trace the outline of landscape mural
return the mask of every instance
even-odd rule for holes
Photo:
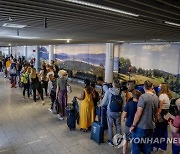
[[[124,44],[122,48],[121,47],[120,58],[120,65],[119,72],[121,73],[121,77],[125,80],[129,79],[129,76],[131,80],[135,80],[137,84],[142,84],[146,79],[151,80],[157,87],[160,83],[164,82],[168,83],[170,88],[174,93],[174,97],[178,96],[179,93],[180,95],[180,72],[179,68],[180,62],[180,45],[178,44],[172,44],[150,45],[138,45]]]
[[[149,80],[153,82],[157,86],[163,82],[167,82],[170,88],[173,92],[174,97],[177,97],[180,92],[180,72],[179,68],[180,60],[180,44],[164,44],[152,45],[148,44],[144,45],[140,44],[128,44],[124,43],[120,49],[120,56],[118,53],[118,49],[115,45],[114,60],[114,75],[119,77],[122,81],[135,80],[137,84],[143,84],[145,80]],[[81,45],[60,45],[55,47],[55,57],[57,61],[59,66],[64,69],[72,70],[75,75],[78,72],[83,72],[89,74],[93,74],[97,76],[104,76],[104,71],[106,54],[105,53],[106,48],[105,44],[85,44]],[[40,54],[41,60],[48,60],[48,47],[40,47]]]

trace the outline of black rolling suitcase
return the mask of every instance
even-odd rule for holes
[[[70,130],[72,130],[76,129],[76,115],[74,109],[74,107],[72,106],[67,106],[66,108],[67,122],[67,126],[68,126]]]
[[[73,101],[73,104],[69,106],[67,106],[65,110],[66,110],[67,120],[67,126],[68,126],[70,130],[75,130],[76,128],[76,123],[77,117],[79,113],[79,106],[76,98],[73,98],[72,103]]]
[[[92,126],[91,127],[91,139],[98,143],[99,144],[104,142],[104,133],[103,118],[103,114],[102,113],[104,112],[101,112],[101,118],[100,122],[98,121],[93,122]],[[102,110],[102,107],[99,109]]]

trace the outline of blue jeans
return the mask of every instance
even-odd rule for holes
[[[179,154],[180,152],[180,146],[173,144],[172,145],[172,154]]]
[[[113,141],[114,134],[113,133],[113,125],[115,125],[116,130],[116,134],[120,134],[121,133],[121,129],[120,124],[121,121],[120,116],[121,118],[120,113],[113,112],[107,111],[107,116],[108,130],[109,140],[112,141]]]
[[[139,153],[143,152],[143,154],[151,154],[152,147],[153,137],[153,129],[147,129],[135,128],[132,134],[132,154],[141,154]]]
[[[155,143],[154,142],[153,147],[159,148],[157,149],[161,148],[161,149],[166,151],[167,149],[167,145],[168,131],[167,127],[168,123],[166,121],[162,122],[158,122],[156,123],[156,127],[154,131],[153,136],[156,141],[157,138],[160,142],[161,137],[162,138],[166,140],[160,143]]]

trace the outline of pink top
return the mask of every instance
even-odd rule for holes
[[[180,117],[178,114],[178,117],[177,115],[173,121],[173,126],[177,128],[179,128],[179,132],[177,133],[172,133],[172,136],[174,140],[174,144],[178,146],[180,146]]]

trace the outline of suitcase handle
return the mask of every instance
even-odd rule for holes
[[[100,116],[101,116],[100,120],[100,124],[103,125],[103,106],[101,106],[100,109]]]

